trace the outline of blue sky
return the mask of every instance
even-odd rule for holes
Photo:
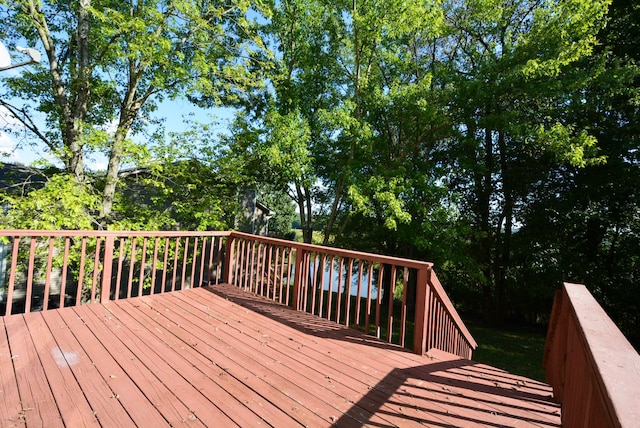
[[[158,109],[154,114],[155,118],[165,118],[165,128],[167,132],[183,132],[188,130],[190,125],[186,121],[197,121],[203,123],[210,123],[214,118],[219,124],[216,130],[220,133],[227,133],[235,110],[227,108],[203,109],[198,107],[183,99],[177,100],[166,100],[160,104]],[[0,162],[29,164],[44,157],[50,161],[54,160],[46,157],[44,146],[31,146],[25,143],[21,143],[14,137],[0,131],[0,152],[2,156]],[[89,169],[96,170],[106,169],[107,157],[98,155],[86,157],[86,165]],[[16,121],[12,119],[4,112],[0,110],[0,122],[3,126],[7,124],[19,129],[21,125]],[[6,73],[1,78],[11,78]],[[44,118],[40,119],[44,122]]]

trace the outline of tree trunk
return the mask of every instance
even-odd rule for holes
[[[77,52],[77,74],[70,77],[73,79],[69,88],[65,88],[65,82],[60,69],[54,40],[49,29],[47,22],[39,4],[33,0],[28,2],[28,13],[37,31],[48,59],[51,76],[53,97],[59,111],[59,124],[62,132],[63,144],[66,151],[61,157],[67,171],[73,174],[77,182],[84,182],[84,170],[83,147],[81,143],[82,127],[87,114],[90,95],[90,83],[92,72],[89,61],[89,41],[90,15],[88,10],[91,6],[91,0],[81,0],[78,7],[76,44]],[[54,151],[59,149],[50,142],[49,147]]]
[[[494,287],[492,273],[492,258],[491,254],[493,237],[490,222],[491,205],[490,204],[493,187],[492,174],[494,168],[493,161],[493,131],[486,127],[484,139],[485,144],[484,151],[484,169],[477,179],[477,185],[479,186],[478,197],[478,209],[479,223],[481,235],[479,245],[479,260],[484,278],[484,282],[482,285],[484,306],[483,311],[485,320],[492,321],[494,317]],[[487,109],[487,116],[491,112]]]
[[[122,157],[124,136],[123,131],[119,128],[114,137],[114,140],[110,154],[105,180],[100,215],[99,215],[101,226],[104,227],[109,223],[113,208],[113,201],[119,178],[118,174]]]
[[[130,60],[129,67],[129,80],[126,93],[121,107],[119,122],[113,141],[110,153],[106,175],[101,208],[99,218],[100,222],[103,227],[110,222],[113,208],[113,201],[119,178],[119,168],[124,154],[125,144],[125,140],[143,103],[154,93],[153,87],[149,87],[147,91],[139,98],[137,98],[138,86],[145,70],[144,66],[137,64],[132,60]]]
[[[504,204],[503,212],[504,224],[504,229],[501,244],[500,262],[496,269],[495,279],[496,321],[501,322],[504,320],[506,312],[505,304],[507,281],[506,275],[510,264],[511,248],[511,241],[513,225],[513,213],[514,207],[512,181],[504,132],[500,131],[498,135],[498,143],[500,155],[500,164]],[[497,226],[499,231],[500,225]]]
[[[310,192],[305,192],[298,182],[296,184],[297,201],[298,205],[299,215],[303,238],[303,243],[312,243],[311,209],[310,204],[310,198],[308,194]]]

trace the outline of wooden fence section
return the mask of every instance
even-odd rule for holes
[[[50,309],[165,292],[225,282],[262,296],[344,325],[358,328],[385,341],[407,347],[419,354],[435,348],[470,359],[476,343],[462,322],[439,282],[430,263],[305,244],[233,232],[156,232],[0,230],[0,315]]]
[[[0,315],[41,310],[171,291],[219,282],[222,278],[223,244],[230,232],[160,232],[68,231],[0,230],[0,253],[5,255],[0,258]]]
[[[457,313],[433,271],[431,263],[299,243],[233,232],[227,240],[227,272],[225,276],[230,283],[248,291],[347,326],[358,328],[385,341],[413,349],[419,355],[429,349],[436,348],[469,359],[477,345]]]
[[[640,420],[640,357],[616,326],[583,285],[566,283],[562,290],[557,291],[546,343],[543,365],[545,369],[547,381],[554,389],[554,398],[562,404],[562,426],[567,428],[588,426],[599,427],[637,427]]]

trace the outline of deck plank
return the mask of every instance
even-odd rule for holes
[[[34,340],[39,342],[40,338],[32,338],[23,315],[5,317],[5,324],[10,345],[23,416],[28,427],[64,427],[59,410],[55,403],[55,399],[51,390],[34,344]]]
[[[208,287],[23,315],[0,317],[0,389],[9,393],[0,396],[0,426],[39,426],[44,419],[51,426],[50,414],[58,414],[58,422],[67,426],[121,426],[158,427],[183,425],[200,426],[420,427],[497,426],[556,428],[560,426],[559,406],[552,402],[550,386],[433,349],[424,357],[321,318],[302,313],[227,285]],[[24,413],[21,400],[27,404],[32,410]],[[79,403],[73,410],[70,403]]]
[[[50,330],[59,348],[62,352],[77,383],[83,392],[92,409],[92,414],[102,426],[133,426],[133,421],[120,401],[114,398],[114,393],[106,379],[102,377],[95,364],[89,357],[69,326],[60,315],[64,312],[73,313],[71,308],[43,312],[43,318]]]
[[[229,329],[229,337],[241,336],[252,339],[254,346],[258,346],[262,353],[289,371],[293,371],[296,379],[306,379],[316,386],[315,389],[324,394],[337,394],[336,401],[342,414],[351,411],[360,423],[382,424],[386,426],[412,426],[413,421],[377,399],[386,395],[374,388],[380,376],[385,376],[382,371],[369,372],[370,367],[351,363],[371,351],[366,348],[347,353],[344,344],[339,355],[334,349],[334,356],[326,356],[316,348],[320,342],[293,328],[283,328],[282,324],[264,317],[254,318],[247,309],[238,310],[232,303],[221,304],[202,293],[194,294],[201,304],[199,309],[206,312],[215,304],[215,313],[208,314]],[[187,293],[175,296],[176,299],[186,299]],[[329,325],[330,329],[347,330],[335,325]],[[378,411],[382,412],[384,416],[374,415]],[[435,420],[439,423],[446,423],[446,420]],[[390,371],[391,367],[385,366],[386,372]],[[376,358],[379,353],[373,352]],[[282,311],[290,311],[287,307]],[[411,405],[406,403],[407,409]]]
[[[336,394],[335,407],[342,414],[349,415],[361,424],[365,422],[372,423],[376,425],[395,426],[400,423],[404,426],[411,426],[407,420],[398,420],[392,412],[383,418],[370,411],[368,405],[354,406],[355,400],[362,398],[358,391],[362,389],[367,390],[369,385],[356,381],[357,387],[353,388],[353,381],[350,376],[333,370],[332,366],[336,364],[335,359],[325,365],[319,360],[306,352],[309,348],[299,344],[297,337],[300,333],[294,329],[284,327],[280,324],[269,326],[253,323],[257,320],[245,309],[240,311],[240,317],[237,316],[238,310],[230,306],[231,312],[224,310],[226,305],[215,304],[216,316],[209,313],[208,317],[217,317],[217,321],[231,328],[230,337],[242,337],[248,340],[256,350],[277,363],[287,371],[280,374],[292,376],[299,381],[304,380],[315,386],[314,388],[325,397],[328,394]],[[191,305],[206,313],[213,308],[208,303],[216,304],[215,301],[205,301],[202,305]],[[268,331],[281,331],[277,336],[269,335]],[[192,293],[195,298],[203,298],[203,293]],[[189,295],[186,293],[175,297],[184,300]],[[258,317],[259,320],[268,321],[265,317]]]
[[[65,347],[59,347],[43,318],[42,312],[25,314],[24,318],[31,335],[37,342],[36,350],[62,419],[65,426],[70,427],[76,426],[91,427],[100,426],[83,392],[69,368],[77,362],[77,356],[73,353],[65,352]]]
[[[109,342],[101,343],[102,334],[100,330],[93,332],[85,322],[84,317],[90,318],[91,314],[88,305],[77,307],[73,307],[68,311],[60,311],[60,315],[82,345],[84,351],[98,370],[99,375],[108,382],[111,392],[111,397],[102,397],[106,400],[115,400],[121,403],[133,421],[138,426],[166,426],[167,422],[160,413],[147,399],[137,386],[134,380],[130,378],[127,372],[115,361],[113,356],[105,346],[109,346]]]
[[[397,346],[380,344],[385,353],[375,347],[365,346],[370,340],[358,332],[320,319],[309,319],[302,314],[283,307],[276,307],[275,311],[281,311],[280,319],[296,319],[302,316],[310,329],[324,338],[328,337],[335,338],[337,346],[327,349],[317,340],[302,331],[293,329],[283,336],[280,322],[261,317],[261,325],[254,327],[257,333],[268,331],[277,348],[287,354],[295,355],[301,360],[308,361],[310,365],[307,370],[320,370],[320,382],[330,388],[334,388],[341,383],[356,392],[349,397],[344,397],[347,402],[365,408],[369,413],[376,412],[383,414],[386,419],[392,421],[399,426],[407,426],[413,423],[422,424],[426,422],[424,409],[428,407],[429,423],[437,425],[456,425],[460,421],[450,415],[452,410],[434,400],[427,399],[422,402],[422,407],[418,407],[415,398],[399,391],[404,379],[394,375],[394,366],[407,355],[415,365],[415,355]],[[237,316],[238,311],[230,307],[230,311],[224,313],[223,317],[242,325],[242,332],[246,334],[254,317],[244,322],[245,316]],[[269,302],[259,302],[269,306]],[[392,358],[395,353],[400,354]]]
[[[401,426],[411,425],[411,423],[422,424],[426,422],[425,415],[429,414],[429,422],[436,425],[459,425],[461,418],[467,426],[474,426],[474,419],[478,414],[471,414],[463,406],[459,409],[452,408],[444,395],[433,385],[428,389],[422,388],[423,396],[406,392],[411,380],[397,371],[398,362],[405,359],[415,365],[415,355],[399,347],[383,345],[386,355],[374,347],[361,345],[369,340],[355,331],[318,320],[314,320],[313,330],[319,332],[322,323],[328,329],[329,333],[321,332],[323,337],[327,334],[337,340],[342,339],[340,346],[332,347],[331,355],[324,355],[325,347],[320,346],[319,342],[298,331],[286,332],[292,337],[279,337],[283,333],[276,327],[281,324],[274,320],[268,325],[253,326],[254,332],[270,331],[270,338],[275,342],[275,348],[282,350],[288,347],[291,354],[305,356],[300,360],[306,360],[312,363],[306,370],[319,370],[321,381],[330,388],[335,388],[342,383],[344,387],[351,388],[355,393],[345,399],[372,412],[382,412],[385,418]],[[234,318],[233,310],[222,315],[226,319],[241,323],[244,335],[251,327],[249,323],[258,320],[266,322],[266,318],[249,318],[249,321],[242,322],[244,317]],[[284,317],[299,317],[298,313],[285,308],[276,308],[284,312]],[[305,369],[299,369],[299,376],[304,376]],[[359,361],[366,361],[368,365],[361,365]],[[396,358],[387,358],[396,354]],[[181,295],[176,297],[185,298]]]
[[[5,326],[5,317],[0,317],[0,425],[10,427],[16,427],[25,426],[25,423],[19,396],[17,380],[15,374],[13,360],[14,357],[10,350],[9,343]]]
[[[261,327],[278,335],[276,326],[282,323],[302,326],[301,330],[322,337],[322,344],[303,335],[297,336],[299,349],[292,349],[295,353],[314,348],[319,352],[331,357],[327,363],[334,366],[347,365],[342,370],[350,376],[358,373],[362,376],[372,375],[371,381],[377,381],[376,390],[381,390],[385,393],[410,387],[414,384],[419,384],[421,393],[405,393],[401,399],[393,395],[388,396],[386,402],[393,403],[405,413],[409,409],[428,409],[431,416],[440,415],[431,422],[437,424],[444,418],[447,424],[461,423],[451,418],[458,413],[465,425],[471,425],[475,419],[481,424],[488,414],[499,423],[511,426],[529,426],[533,423],[542,426],[558,426],[559,408],[551,399],[552,391],[548,385],[465,360],[433,349],[431,354],[438,357],[428,364],[416,364],[416,355],[393,345],[371,342],[365,335],[317,318],[308,318],[303,314],[267,301],[253,298],[239,290],[220,287],[220,294],[233,301],[272,318],[273,323]],[[460,380],[455,370],[466,370],[464,382]],[[389,370],[390,366],[394,368],[389,376],[380,381],[380,375]],[[472,374],[477,378],[482,378],[481,382],[469,382]],[[362,361],[368,362],[365,371],[359,370]],[[356,353],[346,353],[350,346],[356,346]],[[442,370],[436,370],[434,364],[441,360]],[[462,400],[466,396],[473,406],[467,406]],[[326,342],[334,342],[336,346],[326,346]],[[199,299],[205,299],[205,294],[199,293]],[[369,342],[372,346],[357,346]],[[429,379],[436,382],[427,383]],[[439,402],[444,406],[436,406]]]
[[[172,425],[203,426],[188,407],[176,396],[175,392],[183,392],[187,394],[194,394],[194,390],[185,391],[175,390],[177,383],[171,379],[171,368],[160,358],[154,355],[148,358],[148,352],[138,344],[149,339],[138,337],[136,332],[114,321],[108,309],[101,305],[87,305],[83,315],[83,320],[91,330],[100,332],[100,341],[108,346],[110,354],[114,361],[117,362],[153,406],[163,417],[166,421]],[[174,379],[180,378],[174,372]]]
[[[127,305],[108,305],[106,309],[121,323],[123,338],[131,337],[129,346],[141,360],[142,364],[148,365],[175,394],[177,399],[185,401],[193,415],[207,426],[214,424],[252,426],[264,424],[259,415],[246,411],[246,407],[225,389],[217,386],[210,378],[218,374],[207,373],[207,366],[199,370],[184,352],[186,346],[175,347],[167,347],[144,326],[141,318],[127,313]],[[156,324],[150,327],[154,330],[158,330],[160,325]],[[213,400],[206,397],[216,397]]]
[[[173,334],[170,326],[165,327],[161,324],[170,322],[146,305],[125,303],[121,305],[109,307],[122,322],[128,324],[135,319],[139,324],[147,329],[146,334],[153,335],[158,339],[154,351],[159,355],[163,355],[169,364],[181,367],[180,374],[190,381],[196,389],[202,393],[203,397],[209,397],[208,407],[214,407],[218,404],[227,405],[229,400],[237,401],[253,413],[262,417],[271,426],[293,426],[297,424],[295,420],[273,405],[266,399],[247,387],[242,381],[229,376],[203,354],[196,347],[192,347],[188,341],[181,340],[179,335]],[[203,405],[194,405],[193,408],[203,409]],[[201,413],[196,410],[196,415],[203,420]],[[180,349],[180,356],[171,350]],[[187,360],[189,365],[179,363]]]
[[[193,324],[188,321],[192,318],[190,307],[182,308],[177,303],[174,295],[169,299],[155,299],[152,304],[155,309],[161,312],[170,312],[173,320],[179,323],[181,328],[188,334],[183,336],[192,347],[197,347],[199,352],[203,352],[222,369],[222,376],[232,376],[236,378],[247,378],[247,382],[256,380],[252,387],[261,388],[260,382],[272,386],[269,392],[264,391],[263,396],[272,396],[276,394],[273,400],[277,402],[282,395],[294,401],[282,408],[295,418],[299,418],[303,425],[318,426],[329,424],[333,419],[340,416],[339,411],[328,404],[326,399],[311,392],[318,387],[292,375],[282,376],[278,371],[278,362],[266,360],[262,354],[262,350],[250,347],[243,340],[239,340],[228,333],[228,326],[222,323],[217,326],[207,325],[202,322],[202,318],[196,318],[199,322]],[[356,420],[348,420],[352,426],[361,426]]]

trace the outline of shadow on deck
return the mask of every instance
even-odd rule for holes
[[[433,349],[424,357],[417,356],[405,348],[390,344],[323,318],[313,316],[267,300],[258,298],[237,288],[224,286],[208,288],[213,293],[302,333],[333,342],[340,346],[339,342],[360,346],[364,345],[384,351],[406,354],[408,367],[394,368],[362,397],[353,407],[367,409],[371,415],[402,415],[399,426],[414,423],[446,427],[457,426],[537,426],[560,427],[560,407],[552,401],[552,390],[548,385]],[[346,414],[335,421],[334,427],[347,426],[351,417]],[[426,364],[412,365],[416,361],[427,360]],[[361,418],[360,422],[367,424],[366,418]]]

